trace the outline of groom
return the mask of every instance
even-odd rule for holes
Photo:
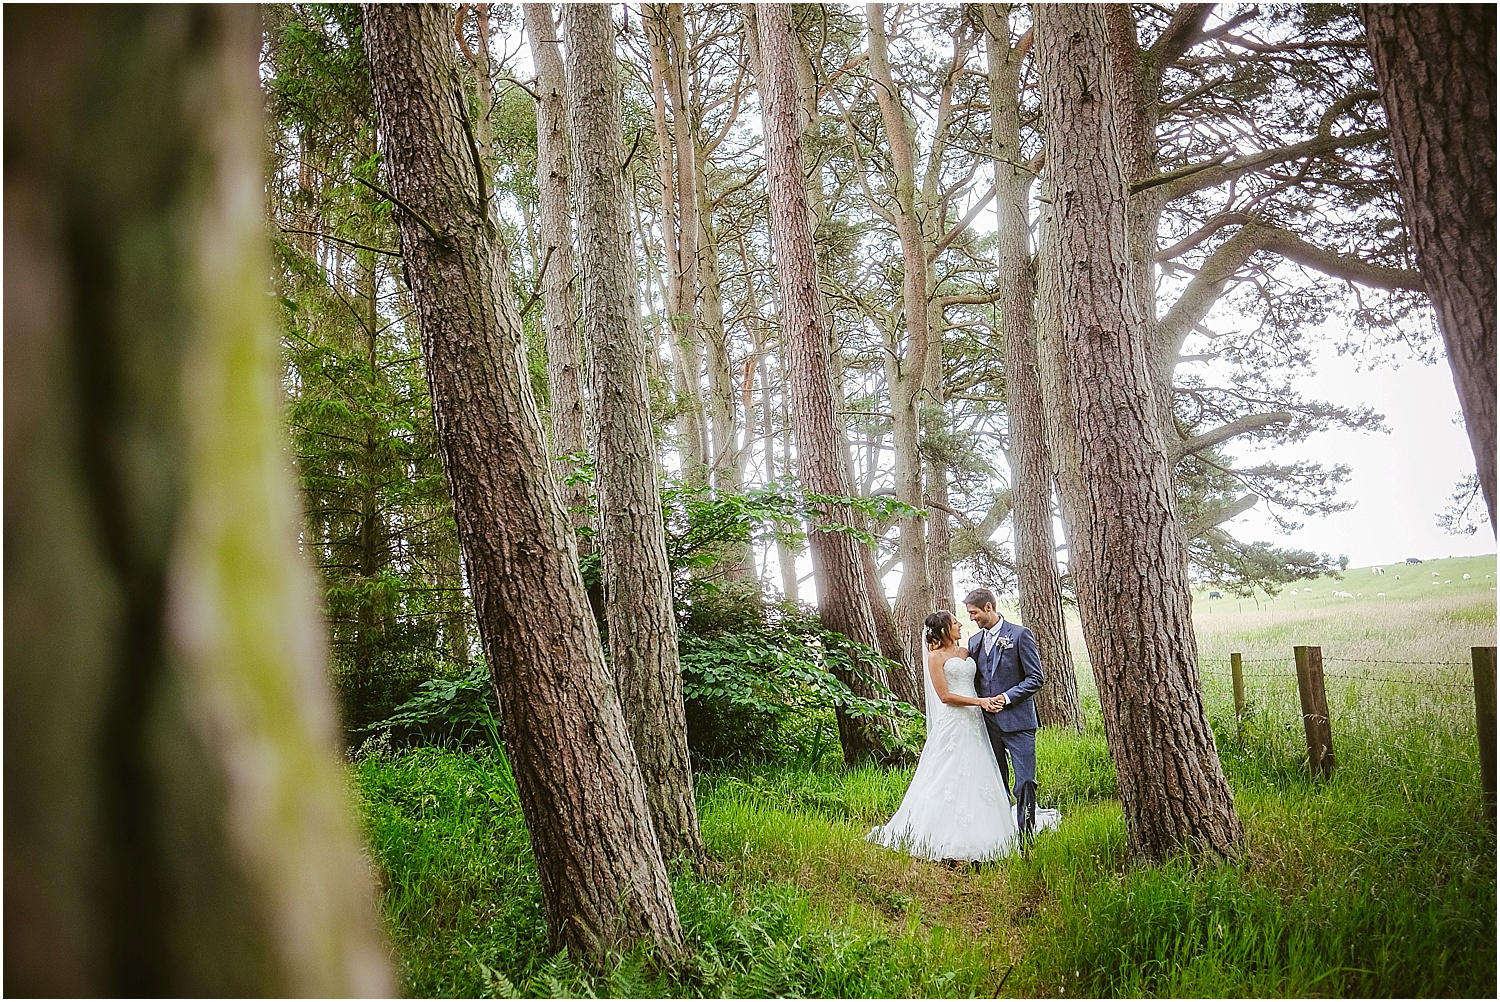
[[[1031,697],[1045,682],[1033,635],[1026,627],[1006,622],[996,611],[996,598],[990,590],[981,588],[972,591],[963,599],[969,616],[981,630],[969,639],[968,648],[977,665],[976,692],[980,697],[995,697],[1001,707],[983,717],[1003,779],[1018,805],[1019,827],[1023,837],[1034,834],[1036,817],[1035,734],[1039,722]],[[1010,775],[1014,767],[1014,783]]]

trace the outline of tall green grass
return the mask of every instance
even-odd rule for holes
[[[1063,809],[1062,828],[1039,837],[1028,856],[955,869],[879,849],[862,838],[900,804],[910,770],[846,769],[831,759],[801,766],[749,766],[697,777],[701,822],[714,876],[674,875],[674,888],[689,948],[686,958],[669,966],[640,951],[619,957],[601,974],[548,951],[534,864],[509,775],[498,758],[429,749],[367,755],[353,766],[405,992],[416,996],[943,997],[984,996],[1494,996],[1496,985],[1495,827],[1479,800],[1472,694],[1464,685],[1467,647],[1494,637],[1493,559],[1463,571],[1430,561],[1454,585],[1417,584],[1380,604],[1320,599],[1262,610],[1197,607],[1206,704],[1247,837],[1244,857],[1224,863],[1179,858],[1155,867],[1132,862],[1089,671],[1078,673],[1090,725],[1084,733],[1039,734],[1039,778],[1044,803]],[[1290,650],[1291,642],[1321,644],[1329,673],[1368,676],[1328,680],[1337,769],[1326,782],[1308,778]],[[1227,654],[1234,649],[1253,661],[1250,713],[1237,720],[1229,692]],[[1456,666],[1361,663],[1360,658],[1393,662],[1452,661]]]

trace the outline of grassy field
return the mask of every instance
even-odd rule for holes
[[[966,870],[911,859],[867,845],[861,835],[895,811],[910,771],[846,770],[831,760],[814,769],[752,768],[698,777],[703,837],[717,870],[712,880],[679,873],[673,882],[692,956],[669,970],[640,954],[620,958],[610,975],[592,976],[547,951],[535,873],[515,797],[495,759],[429,749],[364,756],[353,768],[383,886],[386,915],[406,991],[412,995],[941,997],[966,996],[1494,996],[1496,984],[1496,831],[1479,799],[1469,647],[1495,643],[1495,560],[1491,556],[1347,573],[1274,601],[1194,598],[1206,702],[1247,835],[1246,854],[1233,862],[1132,863],[1089,673],[1078,673],[1091,725],[1085,735],[1040,734],[1039,775],[1043,803],[1063,809],[1062,827],[1039,838],[1030,855]],[[1323,647],[1338,766],[1331,780],[1307,778],[1290,652],[1296,643]],[[1251,703],[1244,721],[1236,721],[1229,693],[1228,654],[1243,652]]]

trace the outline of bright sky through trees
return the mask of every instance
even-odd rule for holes
[[[1385,415],[1390,434],[1336,430],[1317,433],[1303,443],[1278,448],[1284,460],[1306,459],[1347,463],[1352,469],[1351,481],[1340,490],[1340,498],[1357,502],[1351,510],[1319,518],[1305,518],[1303,527],[1290,534],[1279,532],[1262,511],[1254,508],[1234,523],[1243,538],[1276,540],[1279,544],[1350,556],[1351,567],[1394,562],[1411,555],[1423,558],[1494,553],[1496,544],[1486,524],[1470,537],[1443,532],[1436,521],[1457,481],[1473,472],[1473,460],[1463,426],[1458,422],[1459,406],[1449,366],[1443,357],[1429,366],[1416,361],[1388,363],[1361,373],[1357,356],[1338,356],[1328,347],[1317,356],[1316,367],[1298,380],[1298,386],[1340,405],[1367,405]],[[1484,522],[1482,499],[1474,510]]]

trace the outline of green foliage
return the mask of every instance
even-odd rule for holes
[[[692,600],[705,583],[712,589],[715,576],[712,571],[723,566],[735,547],[748,543],[770,544],[779,540],[790,544],[795,553],[805,547],[805,530],[845,532],[866,545],[878,546],[879,537],[858,526],[869,523],[884,524],[917,511],[891,497],[843,497],[807,492],[795,483],[777,483],[741,492],[687,486],[673,480],[661,489],[669,562],[674,571],[679,603]],[[834,517],[837,511],[847,512],[851,519]]]
[[[503,756],[503,746],[498,732],[497,706],[488,668],[482,661],[457,677],[433,678],[421,683],[416,694],[401,705],[387,718],[366,726],[363,731],[372,735],[389,732],[392,740],[400,745],[427,744],[451,747],[466,747],[483,742]]]
[[[1217,588],[1240,597],[1250,597],[1258,592],[1276,596],[1284,585],[1328,575],[1338,578],[1348,563],[1348,557],[1343,555],[1337,558],[1300,549],[1278,547],[1266,542],[1244,543],[1213,528],[1188,544],[1195,567],[1214,581]]]
[[[357,735],[373,721],[387,717],[426,681],[462,673],[471,656],[468,607],[459,567],[457,535],[437,446],[417,329],[406,322],[405,292],[392,255],[377,251],[397,244],[389,204],[356,179],[379,180],[369,76],[358,8],[338,5],[291,5],[266,9],[267,41],[262,64],[272,151],[270,191],[273,220],[282,233],[274,245],[289,430],[305,507],[304,548],[321,572],[331,647],[330,669],[346,731]]]
[[[806,610],[762,604],[756,596],[736,601],[732,590],[702,596],[687,609],[679,639],[689,742],[695,761],[710,767],[742,762],[782,760],[816,763],[839,747],[833,712],[837,706],[850,716],[896,716],[915,719],[915,710],[889,696],[874,700],[858,697],[830,669],[863,673],[865,663],[881,663],[877,652],[851,648],[846,639],[823,629],[815,616]]]

